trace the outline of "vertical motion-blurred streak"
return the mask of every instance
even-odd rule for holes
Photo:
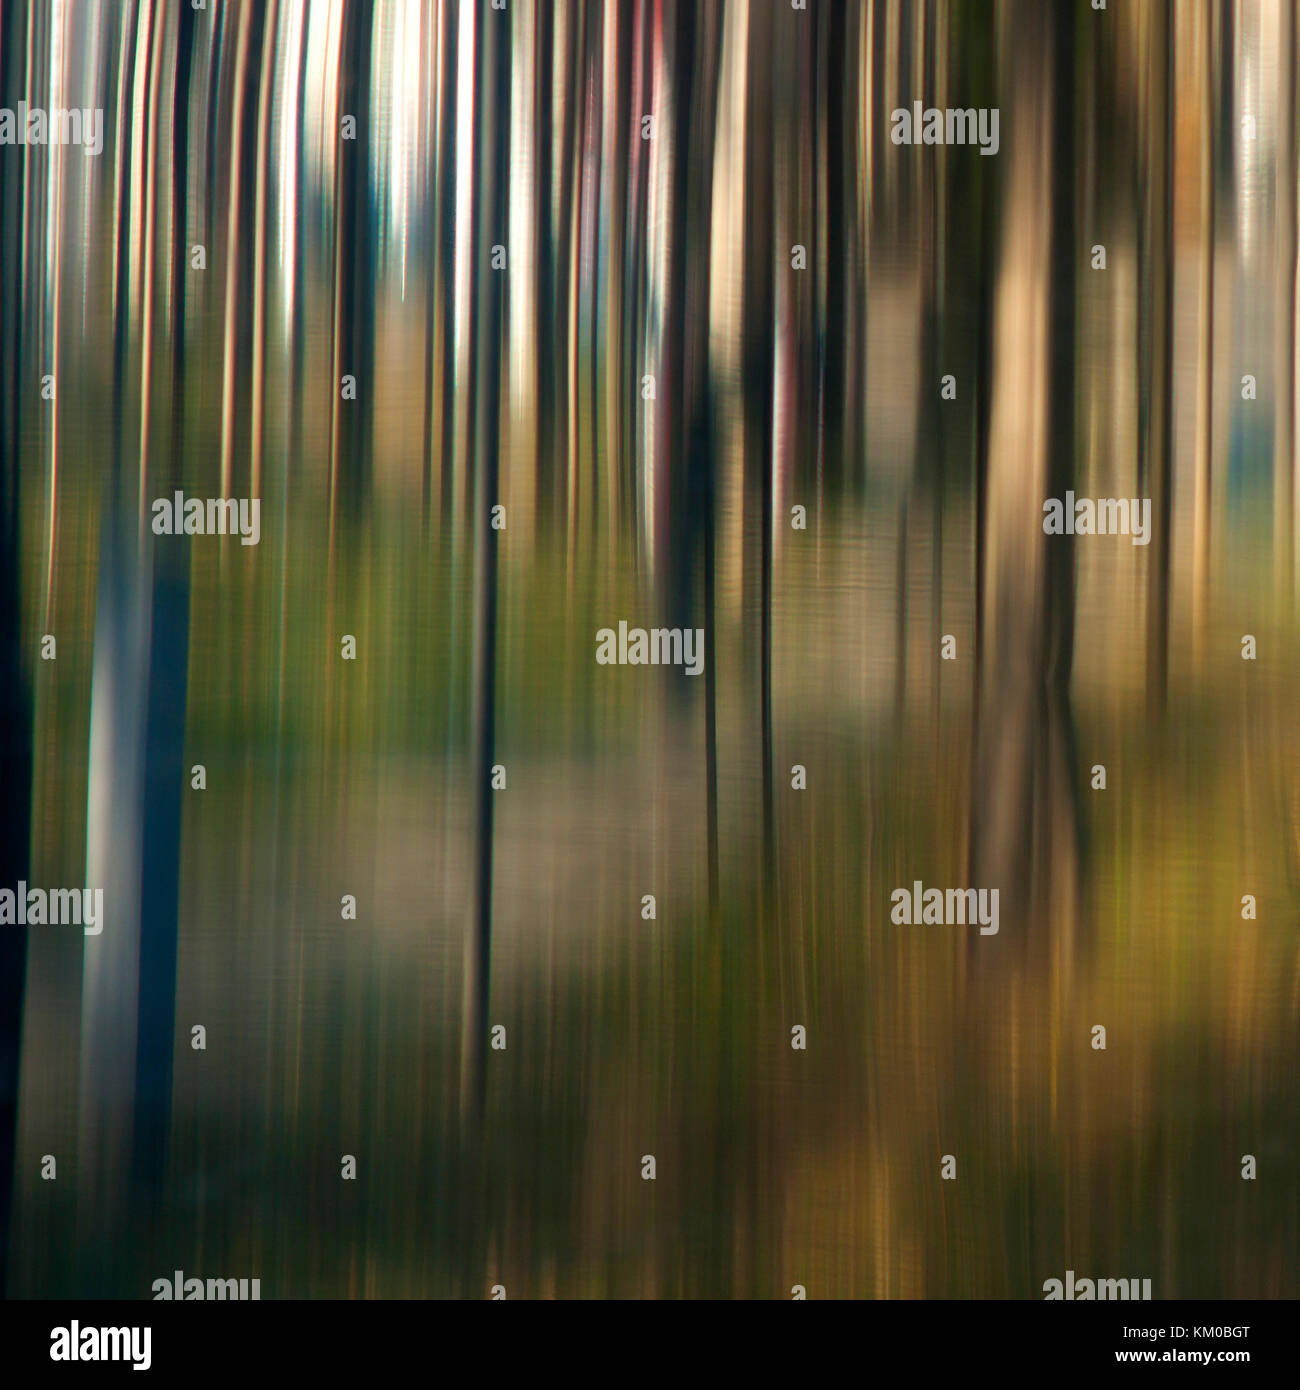
[[[1069,684],[1074,602],[1071,551],[1049,547],[1041,525],[1043,497],[1061,497],[1072,484],[1074,395],[1073,236],[1073,51],[1070,18],[1028,0],[1008,0],[999,11],[999,79],[1009,111],[1004,138],[1017,152],[1004,184],[1001,246],[997,264],[991,418],[980,563],[984,568],[978,673],[980,696],[975,737],[971,816],[972,881],[1001,891],[1004,939],[1041,958],[1048,953],[1036,936],[1040,924],[1065,935],[1073,918],[1078,856]]]
[[[0,884],[15,883],[28,872],[31,825],[32,733],[29,680],[23,656],[21,533],[20,397],[25,387],[22,335],[22,228],[27,161],[26,153],[7,148],[0,160],[0,788]],[[27,928],[10,925],[0,932],[0,1297],[8,1288],[11,1216],[14,1191],[23,1014],[27,961]],[[35,21],[26,6],[14,5],[0,10],[0,105],[15,106],[15,93],[31,90],[23,79],[28,27]]]
[[[1277,68],[1278,78],[1275,161],[1275,272],[1278,290],[1274,303],[1273,371],[1274,383],[1274,423],[1273,436],[1275,587],[1283,618],[1291,618],[1295,594],[1295,496],[1297,463],[1295,405],[1297,266],[1296,4],[1294,0],[1278,0]],[[1207,105],[1207,124],[1213,109]]]
[[[1203,106],[1200,115],[1200,239],[1198,277],[1198,337],[1196,403],[1196,437],[1194,467],[1192,634],[1198,670],[1203,664],[1210,581],[1211,547],[1211,481],[1213,446],[1214,338],[1214,263],[1217,252],[1215,180],[1215,60],[1219,41],[1218,8],[1205,6],[1200,33]]]
[[[476,159],[473,205],[471,331],[474,372],[470,408],[474,432],[472,456],[476,489],[473,512],[474,622],[472,799],[475,841],[473,919],[466,934],[462,1050],[462,1104],[471,1126],[480,1122],[484,1110],[491,955],[493,877],[493,805],[492,770],[495,761],[498,541],[489,516],[497,501],[500,470],[502,356],[504,345],[506,276],[483,253],[500,235],[509,215],[509,161],[510,61],[509,22],[502,12],[486,12],[474,40],[475,99],[473,147]]]

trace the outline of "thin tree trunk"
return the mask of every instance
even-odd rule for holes
[[[22,595],[20,503],[20,396],[32,383],[23,379],[21,361],[22,224],[26,150],[10,149],[0,161],[0,788],[0,884],[14,884],[27,876],[29,865],[32,763],[32,724],[30,692],[22,652]],[[27,927],[7,926],[0,933],[0,1297],[8,1290],[11,1207],[15,1174],[22,1028],[27,956]],[[0,89],[5,107],[13,106],[12,94],[25,88],[21,71],[28,18],[26,6],[12,6],[0,16]]]
[[[1293,0],[1280,0],[1278,46],[1278,101],[1276,159],[1276,262],[1278,286],[1274,323],[1274,517],[1276,590],[1283,617],[1290,618],[1294,599],[1295,418],[1294,394],[1297,227],[1296,114],[1296,18]]]
[[[1166,705],[1168,680],[1172,422],[1173,236],[1172,212],[1173,198],[1173,20],[1166,6],[1150,7],[1148,45],[1151,60],[1144,259],[1149,296],[1148,377],[1144,394],[1147,400],[1146,483],[1152,506],[1152,532],[1149,561],[1147,624],[1147,692],[1150,717],[1162,719]]]
[[[471,246],[476,375],[474,388],[475,570],[473,789],[475,847],[474,914],[465,967],[462,1052],[462,1100],[475,1120],[481,1119],[484,1105],[491,952],[493,855],[493,794],[490,774],[495,761],[496,642],[498,583],[497,533],[490,526],[491,508],[498,502],[500,392],[505,272],[490,268],[489,247],[506,241],[508,203],[509,61],[508,21],[498,12],[484,11],[475,49],[476,82],[475,149],[478,153]]]
[[[457,357],[455,338],[456,165],[458,154],[456,119],[456,98],[458,70],[458,18],[449,0],[443,7],[443,50],[439,128],[437,245],[441,276],[441,340],[442,344],[440,486],[440,526],[444,538],[450,536],[455,510],[456,389],[455,380]]]
[[[758,503],[759,709],[761,774],[762,870],[764,884],[770,884],[775,858],[772,703],[772,536],[774,500],[772,403],[774,276],[777,258],[782,262],[781,274],[790,274],[790,247],[776,247],[773,232],[772,167],[774,79],[773,15],[761,7],[750,11],[749,98],[747,103],[746,260],[743,342],[743,379],[746,469],[750,479],[757,482]]]
[[[1203,51],[1200,169],[1200,256],[1198,282],[1198,338],[1195,469],[1194,478],[1192,633],[1197,669],[1203,662],[1210,588],[1211,484],[1213,449],[1214,277],[1216,200],[1214,55],[1217,36],[1216,12],[1213,6],[1204,7],[1202,35]]]
[[[335,182],[335,230],[334,379],[331,384],[333,416],[331,475],[331,541],[338,509],[342,508],[353,532],[366,494],[374,394],[374,260],[371,247],[370,170],[370,79],[373,20],[371,0],[350,0],[344,10],[343,32],[340,42],[339,117],[353,116],[356,123],[355,140],[339,140]],[[341,400],[340,381],[345,374],[356,378],[356,399]]]

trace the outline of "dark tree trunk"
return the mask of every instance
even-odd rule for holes
[[[497,535],[490,525],[491,508],[498,502],[501,359],[504,319],[506,271],[491,269],[489,246],[508,243],[509,28],[504,12],[483,11],[476,49],[476,100],[474,149],[478,152],[471,237],[475,377],[472,408],[474,424],[474,667],[473,792],[475,845],[474,908],[466,958],[462,1050],[463,1100],[478,1120],[484,1107],[491,950],[493,866],[493,794],[490,774],[495,761],[496,641],[498,585]]]
[[[1152,527],[1147,614],[1147,693],[1151,718],[1162,719],[1166,704],[1168,677],[1172,420],[1173,242],[1173,38],[1171,13],[1166,7],[1156,6],[1149,11],[1150,94],[1142,266],[1148,294],[1143,301],[1147,313],[1144,452],[1146,490],[1151,499]]]
[[[142,1194],[157,1192],[163,1179],[171,1107],[172,1065],[175,1043],[175,1003],[189,620],[190,545],[186,537],[154,537],[142,849],[140,981],[136,1067],[136,1109],[133,1163],[136,1191]],[[173,337],[170,455],[163,471],[169,491],[182,487],[186,374],[186,282],[188,258],[183,240],[173,254],[172,296],[176,309]],[[188,200],[188,139],[193,27],[192,11],[183,7],[179,13],[177,65],[172,115],[172,193],[175,208],[186,209]]]
[[[757,531],[757,577],[759,621],[759,732],[761,772],[762,872],[765,884],[773,873],[775,853],[772,704],[772,531],[774,502],[773,475],[772,379],[774,340],[774,276],[778,259],[782,274],[791,274],[789,247],[776,247],[773,231],[774,35],[775,13],[761,6],[750,13],[750,87],[746,136],[745,293],[742,317],[742,378],[747,514],[757,502],[756,521],[746,520],[747,535]]]
[[[0,160],[0,789],[0,884],[11,885],[26,877],[29,859],[32,763],[32,726],[30,694],[22,648],[19,395],[33,384],[23,380],[21,362],[21,259],[25,149],[12,148]],[[8,925],[0,933],[0,1297],[6,1292],[9,1267],[9,1240],[15,1172],[23,1008],[27,957],[27,928]],[[21,67],[26,49],[27,9],[15,4],[0,17],[0,89],[5,107],[14,107],[16,95],[24,90]]]
[[[373,32],[373,0],[349,0],[344,12],[339,89],[339,116],[353,115],[356,120],[356,141],[340,141],[336,181],[336,292],[335,321],[337,376],[350,375],[356,377],[356,400],[341,400],[339,380],[333,381],[334,411],[342,413],[337,427],[336,502],[348,521],[344,534],[354,534],[368,495],[376,381],[374,375],[374,300],[375,268],[373,221],[370,193],[371,59]]]

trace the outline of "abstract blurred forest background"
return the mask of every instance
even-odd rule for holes
[[[2,8],[0,106],[103,107],[105,147],[0,146],[0,886],[102,886],[106,929],[0,927],[0,1250],[7,1294],[145,1297],[160,1276],[260,1277],[263,1297],[644,1297],[1034,1297],[1052,1276],[1151,1278],[1155,1298],[1300,1295],[1300,917],[1297,356],[1297,7],[1293,0],[1076,0],[708,0],[460,0],[267,0],[266,4],[78,1]],[[1000,932],[892,924],[890,891],[913,882],[1000,888]],[[704,629],[706,672],[596,665],[595,630],[619,623]],[[1152,541],[1043,535],[1042,500],[1066,494],[1151,499]],[[154,498],[260,497],[261,542],[151,534]],[[892,144],[891,110],[925,106],[999,109],[1000,149]]]

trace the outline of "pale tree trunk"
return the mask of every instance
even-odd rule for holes
[[[139,971],[145,712],[147,704],[149,577],[138,543],[140,498],[134,496],[128,465],[130,438],[126,417],[129,375],[131,245],[129,230],[133,201],[140,196],[124,163],[116,171],[119,187],[110,467],[100,532],[92,684],[86,840],[86,884],[104,890],[100,933],[84,938],[78,1122],[78,1162],[83,1176],[77,1195],[80,1284],[91,1292],[110,1286],[112,1253],[124,1234],[129,1188],[130,1142],[134,1113]],[[130,74],[149,57],[139,46],[136,32],[123,59]],[[124,113],[121,145],[128,148],[135,129],[131,111]]]
[[[1003,91],[1007,93],[1011,120],[1001,136],[1002,148],[1015,153],[1003,166],[1003,215],[993,314],[992,401],[984,492],[978,705],[971,812],[971,886],[1000,890],[1000,940],[1028,949],[1033,943],[1069,942],[1076,913],[1079,867],[1073,732],[1068,698],[1074,610],[1071,541],[1043,534],[1043,499],[1063,496],[1072,479],[1074,241],[1073,237],[1072,56],[1066,18],[1032,0],[1005,7],[999,37]]]
[[[1274,323],[1274,518],[1276,590],[1282,618],[1291,616],[1294,580],[1295,432],[1294,401],[1297,225],[1297,187],[1295,121],[1295,12],[1293,0],[1282,0],[1279,7],[1278,56],[1279,87],[1277,121],[1275,205],[1277,292]]]
[[[1205,6],[1202,18],[1202,94],[1200,168],[1200,258],[1198,284],[1198,315],[1199,331],[1197,361],[1196,442],[1194,471],[1192,629],[1194,655],[1198,672],[1203,666],[1210,584],[1213,428],[1214,275],[1216,206],[1215,191],[1215,129],[1216,123],[1214,61],[1217,27],[1214,6]]]

